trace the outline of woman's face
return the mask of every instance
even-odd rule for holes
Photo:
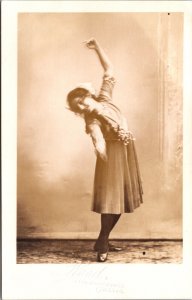
[[[77,102],[77,107],[80,112],[87,112],[89,113],[93,111],[96,107],[96,102],[91,96],[87,96],[82,98],[80,97],[76,97],[79,98]]]

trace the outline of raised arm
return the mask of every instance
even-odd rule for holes
[[[103,49],[96,40],[97,39],[92,38],[85,42],[87,47],[90,49],[94,49],[98,56],[102,66],[104,70],[105,75],[109,76],[113,76],[113,66],[107,55]]]

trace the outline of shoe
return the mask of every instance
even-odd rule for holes
[[[108,256],[108,252],[104,253],[102,253],[98,252],[97,255],[97,261],[100,262],[105,262],[106,261]]]
[[[109,244],[109,251],[116,252],[122,251],[124,249],[122,247],[118,247],[110,243]]]

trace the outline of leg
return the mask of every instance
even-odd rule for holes
[[[95,250],[100,252],[101,253],[106,253],[108,250],[108,238],[112,228],[113,228],[114,224],[114,215],[112,214],[101,214],[101,228],[99,236],[94,247]]]
[[[112,230],[118,221],[121,215],[122,214],[114,214],[113,217],[113,222],[111,230],[112,232]]]
[[[110,243],[109,244],[109,251],[113,251],[116,252],[124,250],[121,248],[123,247],[118,247]],[[112,232],[112,230],[118,221],[121,215],[122,214],[114,214],[113,217],[113,222],[111,230]]]
[[[101,247],[103,247],[99,245],[102,244],[100,245],[104,244],[102,242],[103,238],[104,240],[105,245],[106,243],[105,241],[107,237],[107,241],[109,236],[109,235],[112,230],[118,221],[121,215],[122,214],[102,214],[101,217],[101,230],[98,238],[96,243],[94,247],[94,250],[100,250]],[[119,251],[123,249],[116,247],[112,245],[111,249],[109,250],[115,251]],[[106,247],[104,247],[105,249],[103,250],[106,250]]]

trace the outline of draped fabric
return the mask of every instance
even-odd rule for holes
[[[99,156],[97,158],[95,172],[93,196],[92,210],[98,213],[110,213],[114,214],[129,213],[133,212],[135,208],[139,207],[143,201],[142,196],[143,193],[140,174],[138,161],[135,146],[135,142],[131,138],[126,146],[118,137],[112,127],[113,121],[126,131],[127,129],[127,123],[125,118],[117,107],[111,102],[112,96],[112,91],[114,84],[114,78],[104,76],[103,83],[97,101],[102,102],[102,110],[97,114],[91,114],[85,118],[86,124],[86,130],[91,136],[94,135],[95,126],[99,127],[102,133],[102,138],[106,141],[107,157],[107,161],[102,160]],[[107,120],[113,120],[112,123]],[[101,139],[101,135],[97,138]]]
[[[93,205],[92,207],[93,211],[100,213],[112,213],[116,214],[133,212],[135,208],[136,208],[143,202],[142,197],[142,189],[136,153],[133,140],[126,147],[124,144],[117,141],[107,141],[107,153],[108,159],[105,163],[101,158],[97,158],[94,184]]]

